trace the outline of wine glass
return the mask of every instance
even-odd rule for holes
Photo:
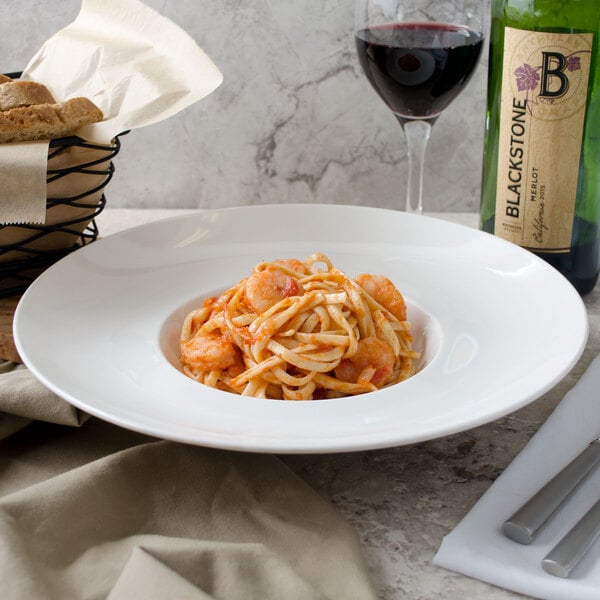
[[[484,37],[484,18],[485,2],[481,0],[356,0],[355,21],[355,39],[358,57],[362,68],[372,86],[397,118],[405,134],[409,161],[406,208],[407,212],[422,213],[423,168],[426,148],[432,126],[441,113],[463,89],[474,71],[481,53]]]

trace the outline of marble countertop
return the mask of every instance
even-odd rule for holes
[[[451,531],[519,452],[600,351],[600,290],[599,286],[584,298],[590,321],[590,335],[583,355],[570,374],[551,390],[533,403],[510,415],[474,429],[428,442],[381,450],[325,455],[287,455],[281,457],[296,473],[336,507],[357,531],[382,600],[412,599],[461,600],[466,598],[507,599],[521,596],[434,566],[431,561],[444,536]],[[97,219],[100,235],[104,236],[135,225],[191,211],[182,209],[107,209]],[[477,228],[478,218],[474,213],[439,213],[431,215]]]

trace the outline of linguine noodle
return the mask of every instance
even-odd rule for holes
[[[184,373],[197,381],[219,389],[247,396],[293,400],[310,400],[365,393],[404,380],[414,373],[413,361],[420,354],[412,350],[412,338],[403,298],[387,277],[364,274],[353,280],[332,265],[324,254],[315,254],[302,261],[291,259],[259,263],[250,275],[218,297],[207,298],[202,306],[186,315],[181,334],[181,359]]]

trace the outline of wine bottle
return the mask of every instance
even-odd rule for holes
[[[487,106],[480,225],[482,229],[509,240],[539,255],[563,273],[582,296],[592,290],[597,282],[600,266],[599,222],[600,216],[600,90],[599,35],[600,13],[598,0],[492,0]]]

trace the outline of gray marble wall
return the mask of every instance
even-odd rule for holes
[[[165,122],[134,131],[124,138],[122,151],[115,162],[116,174],[107,191],[109,207],[222,207],[246,204],[302,202],[356,204],[403,209],[407,168],[406,145],[399,125],[368,84],[356,60],[353,35],[353,0],[146,0],[148,4],[181,26],[198,42],[224,74],[224,82],[212,95]],[[441,211],[478,210],[482,156],[486,61],[485,55],[467,89],[439,119],[433,130],[426,161],[425,184],[425,209]],[[0,0],[0,73],[20,69],[51,34],[71,22],[78,12],[80,0]]]

